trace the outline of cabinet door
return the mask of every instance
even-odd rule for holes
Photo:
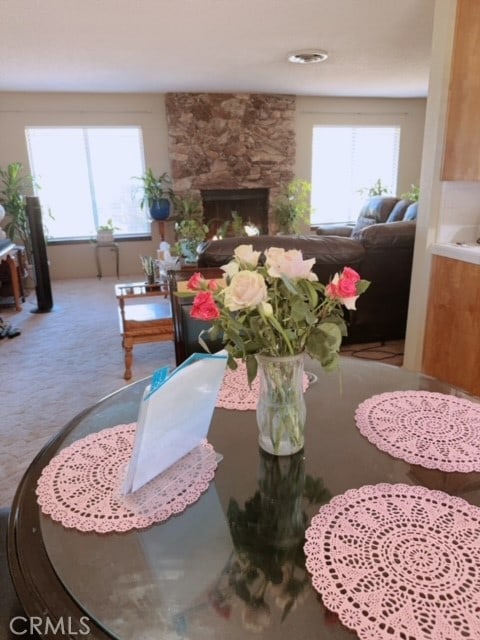
[[[480,0],[458,0],[449,94],[443,170],[441,179],[456,181],[480,181]]]
[[[426,373],[476,395],[480,395],[480,271],[479,265],[442,257],[434,256],[433,260],[423,357],[423,371]]]

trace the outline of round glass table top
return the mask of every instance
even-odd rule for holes
[[[33,493],[41,470],[60,449],[86,435],[110,426],[134,422],[147,380],[139,381],[104,399],[73,420],[56,439],[39,454],[19,487],[13,507],[9,550],[15,583],[28,615],[38,615],[39,610],[57,618],[71,612],[79,629],[82,615],[92,638],[188,640],[240,640],[252,635],[279,640],[345,639],[357,637],[323,606],[305,567],[304,534],[313,515],[332,497],[367,484],[388,483],[418,484],[460,496],[473,504],[480,505],[480,473],[448,473],[412,465],[383,452],[361,435],[354,421],[355,408],[368,397],[388,391],[420,389],[470,397],[437,380],[393,366],[351,358],[341,358],[341,373],[325,373],[316,362],[308,360],[305,369],[315,375],[305,394],[307,409],[305,449],[293,456],[274,457],[259,450],[255,411],[215,410],[208,439],[223,458],[207,491],[182,513],[145,530],[114,534],[85,533],[65,528],[40,512]]]

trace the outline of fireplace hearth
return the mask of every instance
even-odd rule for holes
[[[218,236],[219,230],[225,227],[226,223],[233,221],[232,212],[236,212],[242,219],[245,224],[254,224],[262,235],[268,233],[268,214],[269,188],[246,188],[244,189],[216,189],[200,190],[204,214],[204,220],[209,228],[209,237]],[[234,235],[231,223],[225,235],[230,236]]]

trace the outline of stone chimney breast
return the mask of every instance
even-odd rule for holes
[[[197,193],[209,188],[214,190],[231,189],[268,189],[268,226],[271,231],[271,204],[282,188],[294,178],[295,146],[294,118],[295,114],[295,96],[285,95],[248,94],[168,93],[166,97],[166,105],[171,172],[174,190]]]

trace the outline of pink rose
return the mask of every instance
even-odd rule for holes
[[[213,294],[209,291],[200,291],[195,297],[190,314],[192,318],[208,321],[218,319],[220,316],[220,312],[213,297]]]
[[[211,291],[217,291],[219,287],[218,282],[215,280],[213,279],[208,281],[208,289]]]
[[[338,281],[337,285],[339,294],[341,298],[349,297],[357,295],[357,283],[360,279],[357,273],[352,269],[348,268],[350,272],[343,271]]]
[[[315,262],[314,258],[307,260],[303,260],[302,251],[293,249],[286,251],[284,249],[273,247],[265,251],[267,269],[270,276],[276,278],[280,278],[284,276],[290,279],[306,279],[312,281],[319,279],[311,270]]]
[[[202,284],[204,280],[204,279],[201,273],[197,272],[195,272],[190,278],[187,283],[187,287],[189,290],[196,291],[202,288]]]
[[[341,274],[336,273],[331,282],[326,287],[326,293],[330,298],[338,300],[348,309],[355,310],[356,299],[360,296],[357,292],[357,284],[360,280],[359,274],[354,270],[349,267],[345,267]]]

